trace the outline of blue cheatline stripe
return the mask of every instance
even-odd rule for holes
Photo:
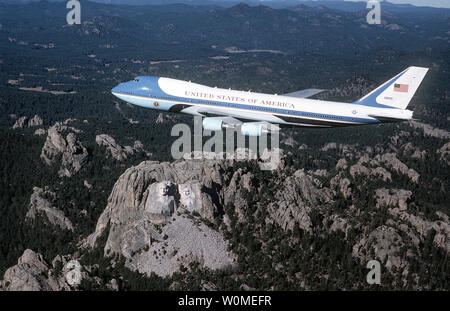
[[[123,95],[133,96],[152,100],[161,101],[167,103],[167,101],[174,101],[182,103],[191,104],[196,105],[194,104],[206,105],[212,107],[218,106],[219,107],[235,108],[254,111],[298,116],[310,118],[318,118],[324,120],[339,122],[338,121],[369,123],[380,123],[380,121],[373,119],[354,117],[350,117],[319,113],[313,113],[302,111],[251,105],[216,101],[209,101],[191,98],[169,95],[160,88],[158,83],[159,77],[137,77],[143,82],[148,82],[144,85],[149,89],[149,95],[145,96],[135,95],[130,92],[122,92]],[[142,103],[141,105],[144,107],[155,109],[155,107]]]

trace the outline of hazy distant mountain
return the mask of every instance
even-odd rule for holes
[[[343,0],[257,0],[80,0],[81,3],[86,1],[104,4],[140,6],[157,5],[184,4],[198,6],[222,7],[227,8],[234,6],[240,3],[244,3],[253,6],[263,5],[273,8],[285,8],[294,7],[300,5],[306,5],[312,7],[324,6],[330,8],[343,11],[352,12],[362,11],[366,9],[366,1],[359,1],[359,2]],[[434,13],[438,10],[447,10],[445,14],[450,14],[450,9],[446,9],[422,6],[420,7],[408,4],[396,4],[385,1],[382,1],[382,9],[391,12],[412,13],[418,15],[430,13]],[[17,4],[25,4],[33,2],[39,2],[43,1],[52,2],[67,2],[67,0],[0,0],[0,3]],[[421,10],[419,14],[417,10]]]
[[[281,9],[243,4],[224,7],[213,5],[170,4],[155,6],[123,6],[82,1],[82,25],[67,25],[65,18],[67,12],[65,1],[0,6],[0,290],[371,290],[375,288],[366,282],[367,260],[378,259],[383,266],[380,290],[449,290],[450,214],[450,126],[448,121],[450,93],[448,11],[399,5],[383,11],[382,25],[367,25],[366,12],[349,3],[347,10],[329,7],[339,2],[310,2]],[[109,91],[118,83],[140,75],[166,76],[220,87],[282,94],[311,87],[328,89],[319,99],[353,102],[395,74],[412,65],[430,67],[430,71],[410,106],[419,122],[352,128],[283,130],[280,139],[283,156],[277,171],[261,171],[256,161],[175,161],[170,155],[173,124],[180,123],[192,124],[192,118],[130,106],[114,98]],[[146,213],[148,207],[170,212],[170,220]],[[77,270],[84,279],[73,282]],[[158,191],[163,185],[171,191]]]
[[[203,53],[213,46],[222,50],[231,47],[241,50],[264,49],[280,51],[284,53],[308,52],[325,53],[358,53],[382,46],[389,46],[393,48],[413,50],[429,47],[438,48],[448,46],[448,18],[440,10],[432,9],[414,8],[412,13],[402,14],[385,10],[382,17],[382,25],[367,25],[365,11],[348,12],[331,9],[322,6],[313,8],[303,5],[282,9],[275,9],[265,6],[250,6],[242,3],[229,8],[176,4],[156,6],[113,6],[89,2],[83,3],[83,23],[81,28],[71,27],[63,27],[67,10],[64,3],[41,2],[28,4],[35,15],[31,15],[24,10],[16,10],[15,6],[7,5],[0,13],[3,32],[14,33],[13,37],[28,42],[52,40],[57,46],[68,47],[66,36],[76,36],[80,46],[92,40],[101,40],[103,45],[113,42],[119,45],[130,45],[155,44],[173,51],[179,50]],[[129,37],[134,39],[130,44]],[[24,19],[30,23],[24,24]]]

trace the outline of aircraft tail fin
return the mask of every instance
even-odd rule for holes
[[[377,107],[405,109],[408,105],[428,71],[428,68],[418,67],[412,66],[400,73],[354,103],[355,104]]]

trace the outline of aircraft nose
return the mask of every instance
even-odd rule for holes
[[[129,86],[129,82],[123,82],[125,83],[121,83],[114,87],[111,91],[111,92],[116,93],[121,93],[127,90],[128,90]]]
[[[123,83],[119,84],[112,89],[111,92],[114,93],[120,93],[120,92],[123,88],[122,89],[121,85]]]

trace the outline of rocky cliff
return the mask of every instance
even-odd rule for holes
[[[53,206],[52,201],[54,201],[56,197],[55,193],[48,189],[43,189],[38,187],[34,187],[32,195],[31,194],[29,209],[26,215],[27,218],[32,219],[36,217],[41,213],[46,217],[51,224],[58,226],[62,229],[74,230],[72,222],[68,219],[62,211]]]
[[[77,129],[68,125],[73,121],[69,119],[63,122],[58,122],[47,130],[48,134],[41,153],[41,158],[45,164],[50,165],[60,162],[60,166],[59,175],[62,176],[69,177],[73,174],[79,171],[88,160],[89,154],[87,150],[79,140],[76,134],[81,132]],[[66,131],[68,134],[64,136]]]
[[[28,248],[18,260],[17,265],[10,268],[4,273],[3,281],[0,281],[0,291],[50,291],[73,290],[72,285],[77,285],[81,281],[82,275],[80,267],[74,264],[76,260],[71,261],[69,265],[66,258],[62,264],[62,271],[57,271],[56,265],[63,260],[59,257],[55,259],[51,266],[44,260],[42,255],[31,250]]]
[[[34,117],[30,119],[28,116],[24,116],[19,118],[15,123],[12,128],[15,129],[21,129],[29,127],[34,127],[43,125],[43,123],[44,123],[42,119],[39,115],[35,115]]]
[[[111,157],[119,161],[125,160],[131,155],[138,151],[143,151],[143,146],[140,141],[135,141],[133,147],[129,146],[122,146],[116,143],[115,139],[109,135],[105,134],[101,134],[96,136],[95,140],[98,145],[106,147],[108,152]]]
[[[97,238],[109,227],[108,237],[105,248],[105,255],[121,255],[128,259],[127,266],[149,274],[153,271],[162,276],[169,275],[178,270],[181,265],[196,261],[211,269],[222,268],[234,264],[234,255],[228,251],[227,243],[219,232],[210,228],[193,216],[198,215],[203,219],[212,221],[222,207],[228,178],[226,173],[230,168],[226,161],[200,160],[182,160],[172,163],[146,161],[137,166],[128,169],[117,181],[109,197],[107,206],[100,217],[94,233],[87,238],[87,244],[93,246]]]

